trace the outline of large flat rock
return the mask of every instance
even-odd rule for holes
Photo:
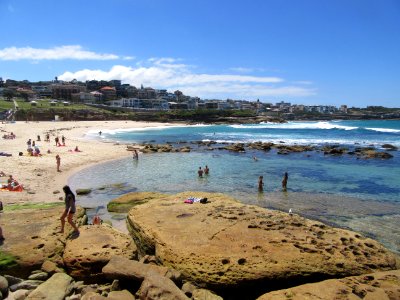
[[[400,299],[400,270],[396,270],[394,271],[379,272],[366,275],[357,276],[340,279],[336,279],[326,280],[321,282],[303,285],[288,289],[281,290],[268,293],[258,298],[258,300],[267,300],[308,299],[329,300],[334,299],[351,300],[355,299],[388,300]]]
[[[108,263],[112,256],[118,255],[129,259],[133,259],[137,258],[137,249],[135,244],[131,237],[106,225],[87,225],[80,227],[80,236],[74,239],[69,239],[66,244],[63,256],[64,262],[69,274],[76,279],[89,280],[93,281],[103,277],[102,268]]]
[[[276,282],[291,284],[370,273],[380,270],[391,270],[396,268],[396,257],[377,242],[350,231],[331,227],[316,221],[308,220],[299,216],[242,204],[224,195],[199,192],[186,192],[175,195],[164,197],[132,208],[128,215],[128,227],[141,253],[154,254],[163,265],[181,271],[184,277],[197,284],[213,289],[238,287],[248,285],[262,285],[264,290],[271,289]],[[189,204],[182,203],[188,196],[207,197],[210,202],[206,204],[197,203]]]
[[[39,269],[45,260],[50,260],[62,265],[62,258],[65,242],[72,229],[70,225],[66,223],[64,235],[59,233],[60,227],[60,217],[64,209],[62,205],[53,208],[29,209],[20,209],[8,211],[4,211],[1,215],[1,224],[6,238],[0,247],[0,251],[8,254],[12,256],[16,259],[16,265],[10,269],[1,271],[10,274],[17,274],[20,276],[27,276],[33,269]],[[84,215],[84,210],[78,207],[74,220],[80,221]]]

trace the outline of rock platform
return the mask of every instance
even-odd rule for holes
[[[200,192],[187,192],[164,197],[132,208],[128,215],[128,227],[137,245],[140,255],[153,254],[162,265],[178,270],[184,278],[204,287],[214,290],[252,287],[256,289],[272,290],[281,285],[290,284],[294,285],[326,279],[342,277],[396,269],[397,265],[396,257],[377,242],[352,231],[330,227],[322,223],[286,213],[243,204],[225,195]],[[185,204],[184,200],[190,197],[208,198],[208,203]]]

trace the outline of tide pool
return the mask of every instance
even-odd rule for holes
[[[274,151],[267,152],[248,149],[245,153],[237,153],[216,149],[211,151],[195,147],[194,141],[211,141],[227,143],[232,142],[269,141],[288,144],[310,143],[316,145],[332,144],[350,147],[368,146],[372,145],[383,152],[382,144],[400,145],[400,121],[340,121],[336,122],[295,122],[283,124],[217,125],[178,126],[146,129],[104,131],[100,138],[96,133],[88,133],[88,137],[130,143],[139,143],[151,141],[155,143],[184,143],[193,147],[194,151],[187,153],[171,153],[141,154],[138,161],[128,158],[98,165],[80,172],[70,178],[70,184],[73,189],[90,187],[94,188],[94,192],[88,196],[78,197],[78,204],[92,208],[89,214],[98,209],[105,219],[111,217],[106,211],[106,205],[113,198],[130,191],[154,191],[171,194],[189,190],[226,193],[244,203],[286,211],[290,209],[300,215],[358,231],[378,240],[394,251],[400,253],[400,162],[399,151],[391,151],[393,158],[385,160],[369,159],[358,159],[351,155],[331,156],[316,151],[279,155]],[[281,191],[281,182],[284,172],[289,172],[288,192]],[[200,179],[197,174],[198,168],[206,165],[210,168],[210,174]],[[257,187],[258,178],[261,174],[264,178],[264,191],[259,193]],[[113,216],[118,219],[124,216]]]

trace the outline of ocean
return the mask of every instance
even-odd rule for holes
[[[81,171],[70,178],[69,183],[73,189],[90,187],[95,189],[90,195],[77,197],[78,203],[89,208],[89,215],[97,211],[104,219],[109,218],[114,222],[124,219],[124,215],[110,214],[106,212],[106,204],[112,199],[124,193],[134,191],[154,191],[166,193],[175,193],[189,190],[227,193],[244,203],[285,211],[291,210],[295,213],[333,225],[357,231],[377,240],[395,252],[400,253],[400,151],[386,151],[381,145],[390,144],[400,149],[400,120],[369,120],[363,121],[292,122],[281,124],[270,123],[238,125],[200,125],[137,129],[96,130],[87,133],[87,138],[123,143],[146,143],[161,144],[170,143],[176,147],[190,146],[193,150],[188,153],[160,153],[140,155],[138,161],[128,158],[102,164]],[[246,148],[244,154],[216,149],[231,143],[247,143],[256,141],[269,142],[285,145],[311,145],[319,147],[326,145],[338,145],[352,150],[357,147],[374,147],[394,156],[389,159],[365,159],[346,154],[338,156],[326,155],[320,151],[293,153],[286,155],[279,155],[275,149],[267,152]],[[210,174],[200,179],[197,175],[197,169],[206,165],[210,168]],[[289,176],[287,191],[282,191],[281,182],[284,172],[288,172]],[[264,192],[259,192],[257,188],[258,178],[261,174],[264,178]],[[198,145],[197,141],[210,141],[214,150]],[[102,130],[102,136],[98,135],[98,130]]]

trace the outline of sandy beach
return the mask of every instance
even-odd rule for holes
[[[5,204],[32,202],[52,202],[59,201],[63,194],[52,192],[61,191],[68,179],[73,173],[97,163],[122,158],[133,154],[126,149],[126,144],[112,143],[86,139],[85,135],[92,130],[98,131],[110,129],[127,128],[139,128],[174,125],[173,124],[125,121],[80,121],[78,122],[21,122],[0,124],[1,137],[5,134],[12,132],[16,135],[16,139],[6,139],[0,138],[0,152],[11,154],[13,156],[0,156],[0,171],[13,176],[25,189],[21,192],[0,191],[0,200]],[[41,150],[42,156],[29,156],[27,152],[27,143],[28,139],[35,141]],[[54,140],[57,134],[60,138],[63,134],[66,139],[66,146],[57,147]],[[57,172],[56,159],[57,153],[61,158],[61,172]],[[50,142],[44,142],[45,134],[50,131]],[[0,182],[5,184],[7,177],[0,177]],[[77,145],[82,152],[73,151]],[[42,141],[36,141],[39,134]],[[19,152],[23,152],[23,156],[19,156]]]

